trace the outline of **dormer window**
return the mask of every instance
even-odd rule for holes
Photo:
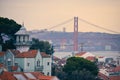
[[[37,63],[37,67],[40,67],[40,60],[38,58]]]
[[[30,65],[30,63],[27,63],[28,68]]]
[[[8,65],[11,65],[11,59],[6,60],[8,61]]]
[[[15,66],[18,66],[18,63],[15,63]]]

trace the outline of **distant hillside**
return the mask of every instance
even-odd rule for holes
[[[83,47],[84,51],[102,51],[106,50],[113,51],[120,51],[120,34],[110,34],[106,33],[92,32],[79,32],[78,36],[79,48],[79,52],[81,47],[81,44],[83,44]],[[30,31],[31,38],[38,38],[40,40],[47,40],[51,42],[53,42],[51,43],[55,46],[55,50],[58,51],[72,51],[73,49],[73,32],[56,32],[40,31]]]

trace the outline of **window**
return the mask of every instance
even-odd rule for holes
[[[10,58],[7,60],[9,66],[10,65],[11,65],[12,62]]]
[[[47,74],[49,77],[49,72]]]
[[[8,61],[8,65],[11,65],[11,61]]]
[[[15,66],[18,66],[18,63],[15,63]]]
[[[30,63],[27,63],[28,68],[30,65]]]
[[[38,59],[37,63],[37,67],[40,67],[40,60]]]
[[[25,42],[25,36],[23,36],[23,42]]]
[[[51,63],[47,62],[47,66],[48,65]]]

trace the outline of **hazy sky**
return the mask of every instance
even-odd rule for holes
[[[17,23],[22,24],[23,21],[27,30],[38,30],[42,29],[49,28],[60,23],[70,19],[74,17],[75,16],[77,16],[93,23],[104,27],[115,31],[120,32],[120,0],[0,0],[0,16],[10,18],[10,19],[14,19]],[[94,27],[79,21],[79,31],[84,32],[94,32],[107,32],[107,31],[97,28]],[[58,30],[62,31],[62,27],[66,27],[66,31],[73,31],[73,20],[72,22],[54,29],[54,30]]]

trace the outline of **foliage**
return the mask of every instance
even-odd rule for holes
[[[7,41],[5,41],[7,42],[2,44],[3,50],[4,51],[6,51],[8,49],[15,49],[16,48],[14,44],[12,43],[14,43],[12,39],[11,39]]]
[[[67,80],[99,80],[95,75],[91,74],[91,72],[84,69],[84,70],[77,71],[79,70],[74,71],[69,75],[67,75]]]
[[[54,65],[52,68],[52,74],[53,76],[57,76],[60,80],[101,80],[97,77],[98,69],[96,65],[94,65],[96,64],[85,59],[77,57],[70,57],[72,58],[68,58],[66,64],[64,66]]]
[[[48,54],[52,55],[54,53],[53,46],[47,41],[40,41],[37,39],[33,38],[32,41],[33,44],[31,45],[30,49],[38,49],[42,52],[46,52]]]
[[[75,71],[79,71],[84,70],[91,72],[91,74],[96,75],[98,74],[98,69],[95,63],[87,60],[83,58],[77,57],[70,57],[72,58],[68,58],[66,64],[63,69],[63,71],[64,71],[69,74],[70,74]]]
[[[60,66],[54,64],[53,66],[52,64],[52,76],[56,76],[61,80],[65,80],[67,76],[65,72],[63,72],[62,68],[64,67]]]
[[[15,33],[20,29],[21,25],[17,24],[14,20],[6,18],[0,17],[0,33],[11,34],[9,35],[14,35],[14,33]]]
[[[0,44],[2,45],[3,49],[3,50],[10,49],[16,48],[15,47],[13,44],[13,43],[15,39],[13,38],[15,38],[14,34],[20,29],[21,25],[17,24],[14,20],[6,18],[0,17]],[[4,38],[2,37],[6,37],[10,39],[5,41],[4,42]]]

